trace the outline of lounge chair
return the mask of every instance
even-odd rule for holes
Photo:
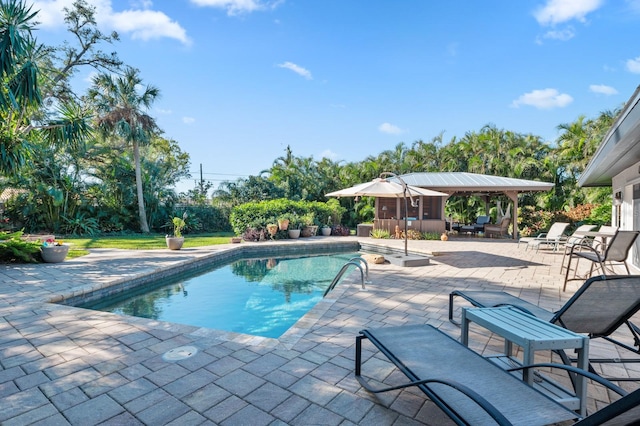
[[[449,299],[449,320],[455,324],[459,324],[453,318],[455,297],[461,297],[477,307],[513,306],[539,318],[561,326],[574,332],[588,334],[590,338],[602,338],[636,354],[640,354],[640,329],[630,321],[631,317],[640,310],[640,276],[597,276],[587,280],[582,286],[565,304],[561,309],[554,313],[541,308],[508,293],[499,291],[461,291],[457,290],[450,293]],[[623,342],[613,339],[610,335],[625,324],[631,333],[635,346],[631,346]],[[640,362],[639,358],[627,359],[598,359],[590,358],[590,363],[635,362]],[[630,380],[627,378],[620,378],[614,380]]]
[[[629,268],[626,262],[630,251],[640,232],[640,231],[626,231],[618,230],[606,244],[604,251],[600,251],[597,247],[582,245],[573,247],[569,252],[563,289],[565,292],[568,281],[579,279],[583,279],[576,276],[577,266],[577,260],[584,259],[591,262],[590,269],[588,277],[592,276],[596,266],[600,269],[602,274],[607,274],[606,263],[610,264],[610,272],[614,275],[613,266],[613,262],[621,264],[625,267],[627,274],[631,274]],[[576,265],[574,268],[574,278],[569,278],[572,258],[576,258]]]
[[[484,224],[484,232],[486,237],[493,236],[503,236],[507,235],[508,230],[511,220],[512,219],[508,217],[506,217],[501,220],[500,224]]]
[[[430,325],[410,325],[406,326],[364,330],[356,338],[355,375],[360,384],[368,391],[376,393],[416,386],[458,425],[498,424],[503,425],[542,425],[579,419],[577,414],[527,384],[512,373],[501,368]],[[540,364],[518,368],[556,367],[569,371],[573,374],[581,374],[623,396],[616,401],[576,423],[584,425],[598,425],[608,420],[612,420],[630,423],[640,417],[640,390],[629,393],[598,376],[570,366],[551,364]],[[367,339],[409,379],[409,383],[383,388],[376,388],[362,377],[362,339]]]
[[[537,252],[541,245],[549,245],[553,246],[554,251],[558,249],[559,245],[565,240],[564,233],[569,224],[564,222],[554,222],[548,231],[549,232],[542,233],[535,237],[523,237],[519,239],[518,246],[522,243],[526,243],[525,250],[529,247],[536,247]]]

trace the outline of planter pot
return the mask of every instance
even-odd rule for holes
[[[306,226],[302,228],[301,233],[301,237],[311,237],[316,235],[317,234],[318,226],[314,225],[310,225],[312,226]]]
[[[166,239],[167,247],[171,250],[179,250],[182,248],[184,241],[184,237],[166,237]]]
[[[282,219],[278,221],[278,225],[279,229],[283,231],[288,230],[289,220],[290,219]]]
[[[68,253],[70,246],[66,244],[59,246],[41,246],[41,252],[44,262],[51,263],[58,263],[63,261],[66,257]]]
[[[301,231],[300,229],[289,229],[288,231],[288,235],[290,239],[296,239],[300,237]]]
[[[321,230],[321,234],[324,236],[330,236],[331,234],[331,228],[329,227],[322,227]]]
[[[231,243],[238,244],[236,243],[241,243],[242,239],[241,237],[232,237],[231,239]]]
[[[277,234],[278,230],[278,225],[276,224],[268,224],[267,226],[267,230],[270,236],[273,237]]]

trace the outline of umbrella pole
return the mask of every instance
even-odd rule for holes
[[[408,212],[407,191],[406,186],[405,184],[404,193],[405,212],[404,225],[404,242],[405,256],[408,256],[408,224]]]

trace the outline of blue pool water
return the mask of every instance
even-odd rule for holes
[[[325,290],[345,263],[359,254],[351,253],[290,258],[270,258],[241,260],[187,277],[155,285],[150,289],[146,285],[144,290],[138,289],[81,307],[127,315],[273,338],[278,338],[316,304],[322,297]]]

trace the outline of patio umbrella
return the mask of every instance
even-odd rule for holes
[[[371,196],[385,198],[401,198],[417,196],[448,196],[448,194],[440,192],[408,185],[406,185],[406,196],[405,193],[405,185],[394,181],[390,181],[382,178],[377,178],[372,181],[360,184],[347,188],[326,194],[327,197],[344,197]]]
[[[407,197],[422,196],[433,196],[446,197],[450,194],[408,185],[398,176],[393,176],[401,182],[391,181],[380,177],[371,181],[326,194],[327,197],[349,197],[370,196],[384,198],[405,198],[405,211],[407,211]],[[407,242],[407,217],[404,221],[405,257],[408,255]]]

